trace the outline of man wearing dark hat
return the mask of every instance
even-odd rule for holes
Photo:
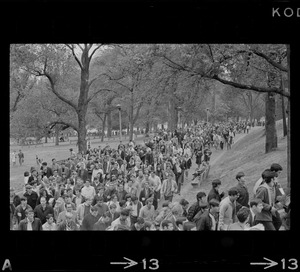
[[[219,190],[221,183],[222,182],[218,179],[216,179],[212,181],[212,188],[209,193],[207,197],[207,201],[209,202],[210,200],[215,199],[220,202],[221,202],[221,201],[224,196],[224,192],[223,191],[220,195]]]
[[[206,195],[205,192],[198,192],[196,196],[196,202],[192,204],[188,211],[187,219],[191,222],[194,222],[194,218],[200,211],[204,211],[202,210],[207,207],[207,204],[205,200]]]
[[[196,222],[196,229],[199,231],[203,231],[201,230],[208,231],[216,231],[217,229],[218,221],[219,205],[219,201],[215,199],[211,199],[209,202],[209,206],[208,210],[204,211]]]
[[[25,186],[26,192],[24,193],[24,197],[28,198],[27,199],[27,204],[30,205],[33,210],[36,206],[37,201],[38,197],[37,193],[32,190],[32,186],[28,184]]]
[[[273,223],[273,219],[272,216],[276,218],[277,218],[277,214],[276,213],[277,211],[275,207],[274,208],[276,194],[274,186],[274,180],[277,174],[275,172],[269,171],[265,171],[264,176],[264,183],[257,188],[257,192],[255,197],[262,200],[263,204],[263,207],[262,212],[256,215],[256,221],[257,223],[261,223],[265,226],[265,230],[276,230],[276,229]]]
[[[238,172],[236,176],[238,183],[236,187],[238,191],[239,195],[239,197],[237,200],[238,203],[242,205],[241,206],[249,207],[249,193],[247,188],[245,184],[245,176],[244,172]]]

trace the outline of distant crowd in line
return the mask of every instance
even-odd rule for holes
[[[273,164],[262,173],[262,178],[256,183],[253,198],[249,201],[249,193],[245,183],[245,175],[242,171],[236,174],[237,185],[228,190],[227,194],[219,192],[221,184],[219,179],[213,180],[211,191],[207,194],[201,191],[197,193],[195,203],[190,203],[182,197],[179,201],[173,201],[174,195],[180,195],[182,184],[191,182],[189,172],[193,162],[198,166],[192,178],[198,177],[199,170],[209,166],[212,147],[224,149],[220,143],[232,145],[235,135],[239,130],[238,124],[222,123],[214,125],[203,122],[197,125],[171,132],[162,130],[141,144],[136,144],[132,141],[125,145],[121,142],[115,150],[109,146],[94,148],[89,147],[85,154],[75,152],[71,148],[68,159],[59,163],[53,158],[51,166],[37,157],[35,166],[24,173],[24,193],[20,198],[12,187],[10,192],[11,200],[10,206],[11,216],[10,225],[12,230],[129,230],[133,231],[166,230],[205,230],[209,231],[228,230],[269,230],[290,229],[290,204],[289,197],[277,181],[282,168],[279,164]]]

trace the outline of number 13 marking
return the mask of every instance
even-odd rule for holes
[[[149,269],[154,270],[158,269],[159,267],[158,261],[159,262],[157,259],[151,259],[150,262],[152,266],[149,266]],[[147,269],[147,263],[146,259],[144,259],[142,260],[143,264],[143,269]]]

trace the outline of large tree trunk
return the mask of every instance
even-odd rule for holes
[[[285,111],[286,111],[285,107],[284,98],[281,94],[282,107],[282,111],[283,125],[283,136],[285,137],[287,134],[287,129],[286,116]]]
[[[148,120],[146,123],[146,129],[145,133],[149,133],[150,128],[150,124]]]
[[[86,122],[85,117],[86,115],[84,110],[78,112],[78,132],[77,130],[78,136],[78,141],[77,143],[79,152],[85,154],[87,150],[87,144],[86,137],[87,133],[86,126]]]
[[[110,138],[111,138],[112,134],[112,122],[111,111],[108,111],[107,116],[107,137]]]
[[[45,143],[48,143],[48,138],[49,137],[45,136]]]
[[[104,116],[102,124],[102,129],[101,142],[105,141],[104,140],[105,131],[105,127],[107,115],[107,113],[105,113]]]
[[[266,131],[266,135],[265,152],[267,153],[277,148],[277,139],[276,126],[275,115],[276,107],[275,98],[275,94],[273,93],[267,93],[266,96],[266,125],[265,127]]]
[[[55,128],[55,145],[58,146],[59,144],[59,130],[60,132],[58,125],[56,125]]]
[[[131,92],[131,100],[129,116],[129,141],[133,140],[133,134],[134,118],[134,102],[133,89]]]

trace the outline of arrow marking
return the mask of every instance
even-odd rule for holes
[[[117,264],[128,265],[123,268],[125,269],[138,264],[138,263],[128,258],[124,257],[123,258],[125,259],[129,261],[130,262],[112,262],[109,264]]]
[[[269,263],[261,263],[263,262],[259,263],[249,263],[252,265],[267,265],[267,266],[263,268],[266,269],[267,269],[274,266],[278,265],[278,263],[273,261],[269,259],[264,257],[265,260],[269,261]]]

